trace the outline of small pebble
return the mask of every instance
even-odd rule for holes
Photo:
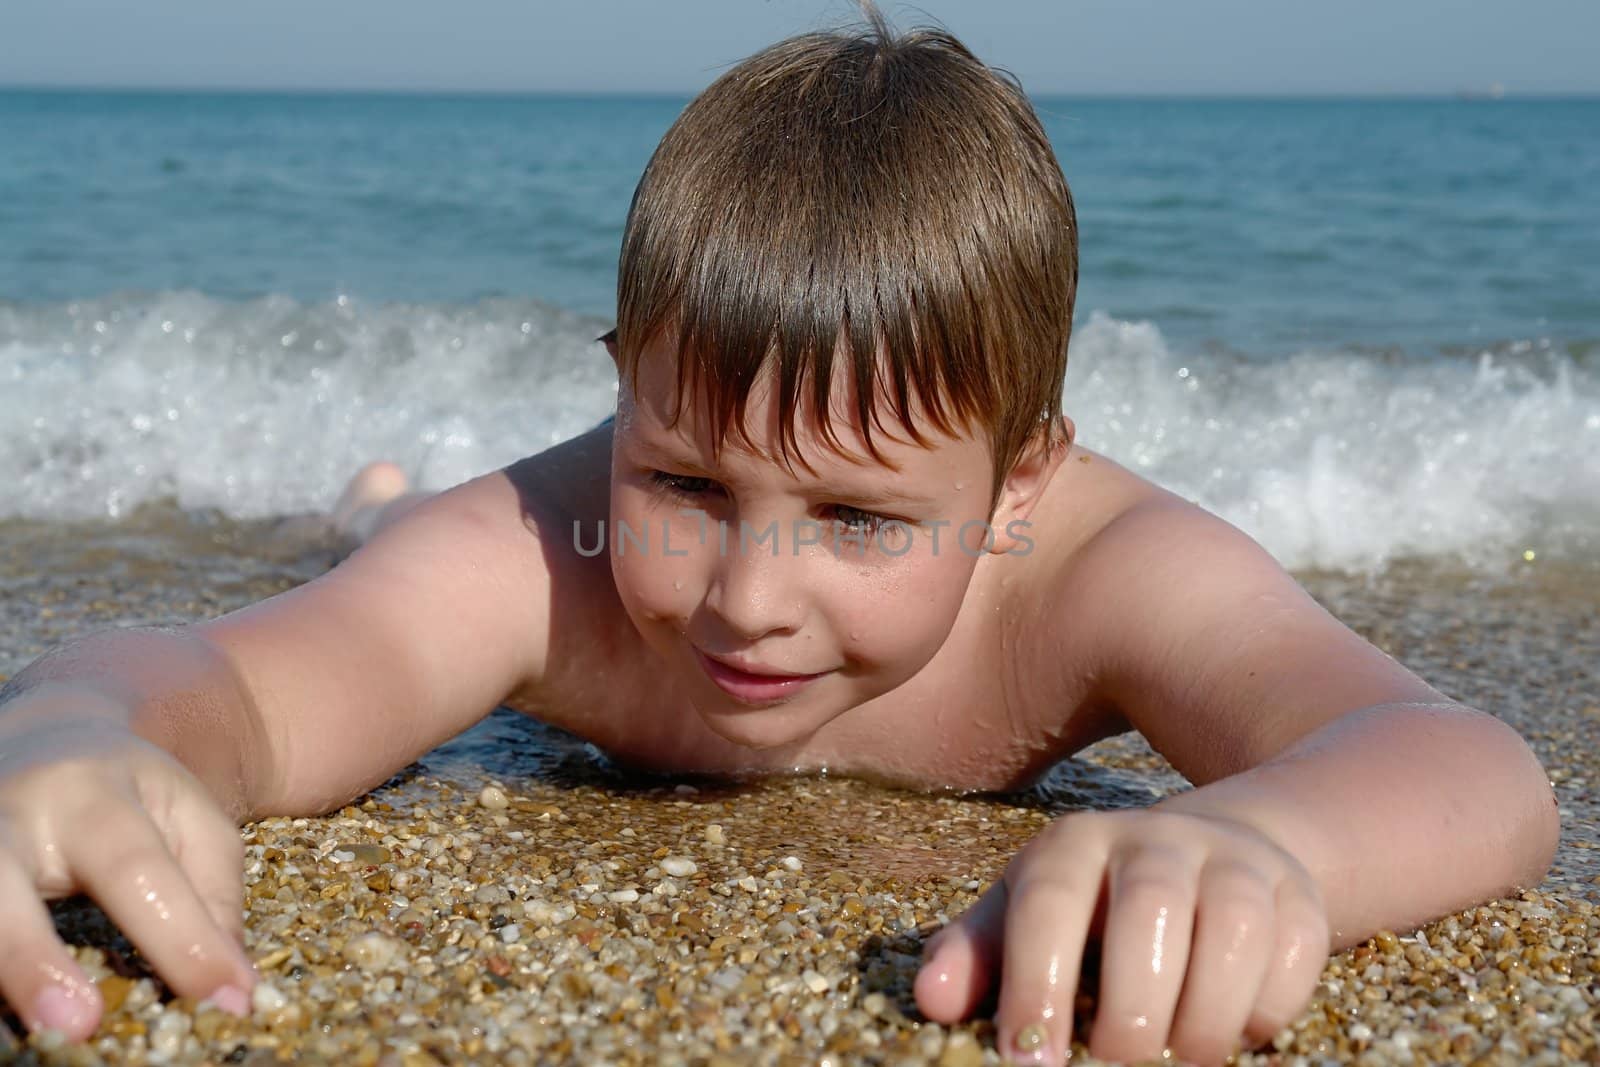
[[[379,845],[368,843],[348,846],[347,851],[351,861],[364,866],[373,866],[386,864],[392,861],[392,854],[389,849]]]
[[[270,1013],[280,1010],[288,1003],[286,996],[274,985],[270,982],[264,981],[258,981],[252,992],[252,1007],[255,1012],[262,1013]]]
[[[191,1027],[191,1020],[185,1013],[175,1010],[167,1010],[157,1019],[149,1034],[149,1039],[152,1058],[168,1060],[177,1055]]]
[[[802,861],[794,855],[790,855],[785,857],[780,861],[782,866],[791,871],[800,871],[803,867]]]
[[[505,791],[495,785],[488,785],[481,790],[478,796],[478,803],[484,808],[492,810],[500,810],[507,809],[510,805],[510,800]]]
[[[373,931],[356,936],[344,945],[343,957],[360,969],[369,972],[386,969],[404,950],[404,944],[377,931]]]
[[[474,902],[491,905],[497,905],[507,903],[511,899],[509,891],[499,884],[491,883],[479,887],[473,894]]]
[[[676,877],[685,877],[697,873],[699,866],[691,859],[679,856],[669,856],[660,861],[659,866],[666,874]]]
[[[964,1031],[957,1030],[950,1033],[938,1061],[938,1067],[980,1067],[984,1063],[983,1050],[971,1035]]]
[[[31,1046],[36,1049],[43,1052],[56,1052],[65,1048],[68,1044],[67,1037],[64,1031],[53,1028],[45,1028],[34,1033],[30,1039]]]

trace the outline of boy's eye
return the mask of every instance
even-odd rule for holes
[[[853,532],[875,533],[886,520],[883,516],[870,512],[844,505],[834,505],[833,510],[835,520]]]
[[[684,498],[696,498],[715,491],[720,488],[716,481],[703,477],[675,474],[659,470],[650,470],[647,476],[650,483],[656,490]],[[845,531],[855,534],[876,535],[885,522],[889,521],[885,516],[843,504],[830,505],[834,521]]]
[[[649,479],[657,488],[683,496],[695,496],[711,491],[717,487],[717,483],[707,478],[679,475],[653,469],[649,474]]]

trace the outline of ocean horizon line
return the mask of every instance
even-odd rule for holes
[[[17,95],[225,96],[256,97],[344,97],[510,99],[691,99],[700,89],[592,89],[362,86],[149,85],[74,83],[0,83],[0,94]],[[1037,90],[1024,86],[1030,98],[1047,100],[1162,101],[1318,102],[1356,101],[1512,103],[1523,102],[1600,102],[1600,90],[1517,90],[1509,87],[1499,91],[1470,87],[1447,90],[1347,90],[1259,91],[1255,90],[1151,91]]]

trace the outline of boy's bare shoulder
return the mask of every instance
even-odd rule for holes
[[[588,521],[608,514],[612,431],[608,424],[567,440],[512,464],[504,472],[516,492],[523,512],[541,536],[546,537],[556,525],[574,520]]]
[[[617,673],[648,658],[617,594],[608,551],[593,551],[609,512],[612,439],[612,426],[605,425],[510,466],[505,472],[516,494],[523,519],[535,536],[548,588],[547,648],[539,678],[531,678],[507,703],[552,722],[582,705],[599,706],[609,703],[599,685],[614,693],[621,681]]]
[[[1075,494],[1088,514],[1068,552],[1055,562],[1046,617],[1073,639],[1075,669],[1093,683],[1096,698],[1137,729],[1191,781],[1205,782],[1257,765],[1321,725],[1351,710],[1382,703],[1443,700],[1440,694],[1325,611],[1260,544],[1223,519],[1094,453],[1080,468],[1099,472],[1068,479],[1058,500],[1068,508]]]
[[[592,591],[610,587],[574,562],[567,515],[588,506],[594,471],[603,485],[609,466],[600,442],[582,439],[499,472],[488,474],[430,498],[380,530],[333,570],[302,586],[196,628],[228,658],[265,724],[279,778],[262,802],[272,811],[322,810],[328,802],[379,781],[413,757],[471,725],[511,694],[538,682],[571,638],[563,628],[584,629]]]

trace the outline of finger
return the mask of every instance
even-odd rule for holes
[[[1265,976],[1245,1029],[1246,1042],[1253,1048],[1267,1043],[1303,1011],[1320,977],[1330,953],[1330,936],[1325,909],[1319,897],[1290,880],[1279,883],[1275,899],[1276,918],[1274,940]]]
[[[170,852],[156,827],[138,810],[124,807],[105,817],[93,840],[115,842],[108,847],[79,848],[68,860],[81,887],[94,897],[164,979],[180,995],[212,1000],[218,1006],[242,1015],[248,1010],[248,991],[255,981],[251,965],[229,932],[220,926]]]
[[[236,945],[243,949],[243,886],[244,848],[237,826],[213,805],[198,798],[191,798],[179,803],[182,813],[173,832],[172,853],[217,926],[228,934]]]
[[[101,1017],[103,1005],[96,986],[80,968],[58,936],[51,916],[27,874],[8,853],[0,853],[0,914],[6,917],[0,924],[0,993],[32,1031],[51,1029],[62,1031],[70,1040],[81,1041],[93,1033]]]
[[[1197,1064],[1219,1064],[1235,1050],[1254,1006],[1267,969],[1277,927],[1273,885],[1255,869],[1238,864],[1212,862],[1201,871],[1192,950],[1169,1045],[1175,1057]]]
[[[1074,1003],[1089,929],[1102,888],[1106,844],[1091,820],[1066,817],[1047,827],[1013,863],[1007,871],[1008,897],[999,1006],[996,1017],[997,1042],[1003,1054],[1018,1062],[1061,1064],[1071,1043]],[[1040,840],[1049,837],[1049,847],[1040,847]]]
[[[1003,942],[1007,894],[1005,882],[1002,878],[989,888],[977,903],[937,933],[928,942],[914,986],[914,993],[919,1010],[930,1020],[946,1023],[958,1022],[974,1012],[999,977]]]
[[[1099,995],[1089,1045],[1093,1056],[1117,1062],[1160,1058],[1165,1050],[1189,958],[1201,858],[1178,844],[1141,844],[1129,846],[1113,855],[1107,867],[1108,900],[1101,956]]]

